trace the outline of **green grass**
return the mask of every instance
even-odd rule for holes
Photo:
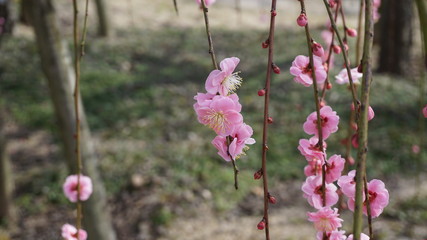
[[[196,191],[206,188],[213,192],[215,207],[219,209],[228,209],[241,200],[253,185],[252,173],[260,168],[260,143],[262,135],[263,99],[257,96],[257,90],[263,87],[265,75],[267,52],[259,46],[265,37],[265,32],[253,31],[229,31],[213,28],[218,60],[232,56],[238,56],[241,60],[238,69],[245,81],[238,93],[242,102],[245,121],[255,129],[254,137],[258,141],[238,163],[241,173],[240,179],[241,191],[234,192],[232,166],[220,159],[210,142],[214,136],[213,132],[198,123],[192,107],[194,94],[204,91],[204,81],[212,68],[203,29],[180,29],[164,28],[158,31],[147,30],[140,33],[124,31],[119,33],[121,37],[112,42],[93,38],[87,47],[82,69],[82,94],[89,123],[95,135],[102,139],[100,148],[102,174],[110,194],[117,194],[126,185],[131,174],[138,173],[149,179],[160,177],[162,190],[173,195],[189,189]],[[295,56],[306,53],[305,36],[289,31],[285,34],[280,30],[277,36],[275,63],[282,68],[282,74],[273,76],[270,114],[274,119],[269,135],[268,170],[273,180],[302,179],[305,162],[296,148],[299,139],[308,137],[301,129],[306,117],[313,109],[312,89],[303,87],[293,82],[288,70]],[[370,143],[368,164],[369,176],[375,177],[400,173],[412,173],[415,169],[415,156],[409,151],[419,135],[417,128],[417,87],[409,80],[376,75],[372,89],[372,104],[377,115],[370,125]],[[30,39],[12,38],[4,40],[0,57],[0,96],[14,119],[20,125],[31,130],[47,130],[58,136],[58,131],[49,97],[49,89],[43,77],[35,44]],[[350,95],[346,87],[335,85],[328,97],[328,102],[341,117],[340,131],[328,139],[328,154],[343,154],[344,148],[339,143],[345,136],[349,113]],[[167,212],[159,214],[158,222],[168,222],[172,216]],[[107,142],[114,147],[103,147],[102,142]],[[55,195],[52,202],[61,202]]]

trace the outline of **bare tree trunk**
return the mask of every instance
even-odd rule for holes
[[[97,8],[98,24],[98,35],[101,36],[108,36],[109,34],[109,22],[107,16],[107,9],[106,4],[104,0],[95,0],[96,8]]]
[[[6,141],[4,131],[4,112],[0,105],[0,223],[4,223],[8,224],[12,219],[12,201],[13,183],[12,172],[9,160],[6,155]]]
[[[413,4],[413,0],[388,0],[386,1],[382,1],[383,6],[381,6],[382,11],[380,21],[380,34],[381,38],[380,43],[381,48],[380,51],[379,67],[378,71],[383,72],[402,75],[408,74],[409,65],[411,61],[412,31]]]
[[[27,0],[22,3],[29,5],[25,7],[27,14],[34,28],[41,59],[42,67],[48,81],[51,96],[63,141],[66,158],[69,167],[72,172],[75,172],[75,142],[74,138],[75,126],[75,116],[73,108],[73,97],[72,93],[75,80],[71,65],[71,60],[66,47],[66,43],[62,40],[59,28],[53,5],[51,0]],[[81,134],[81,149],[84,173],[92,178],[94,187],[94,191],[89,200],[83,203],[84,217],[84,226],[89,235],[89,239],[96,240],[114,240],[116,239],[106,201],[106,195],[104,187],[97,168],[97,157],[95,153],[81,100],[79,99],[80,108]]]

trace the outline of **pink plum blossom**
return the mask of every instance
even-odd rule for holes
[[[307,25],[308,21],[306,14],[302,13],[301,13],[297,19],[297,24],[302,27],[305,27]]]
[[[340,217],[339,219],[338,209],[336,208],[335,207],[333,211],[330,207],[326,207],[322,208],[316,212],[308,212],[307,214],[309,218],[308,219],[309,221],[314,222],[315,227],[317,231],[322,232],[331,232],[336,230],[343,225],[340,223],[343,221]]]
[[[336,83],[343,85],[341,84],[349,84],[349,79],[348,74],[346,69],[344,67],[336,77],[335,75]],[[359,84],[359,77],[360,79],[363,75],[363,74],[358,72],[357,67],[352,69],[351,68],[351,72],[353,83]]]
[[[78,182],[78,175],[71,175],[66,178],[66,179],[63,185],[63,191],[66,197],[72,202],[77,202],[78,196],[78,188],[77,190]],[[83,201],[87,200],[90,196],[91,195],[93,190],[92,186],[92,182],[90,178],[86,176],[82,175],[80,175],[80,200]]]
[[[423,110],[423,114],[426,119],[427,117],[427,105],[423,108],[422,112]]]
[[[307,161],[317,160],[321,160],[323,162],[325,158],[324,153],[317,147],[316,146],[318,142],[318,138],[317,137],[313,137],[308,140],[306,139],[300,139],[298,149],[303,156],[307,159]],[[326,143],[327,142],[323,141],[323,148],[325,151],[326,147]]]
[[[362,232],[359,239],[362,240],[369,240],[370,238],[370,237],[363,233]],[[347,240],[353,240],[353,234],[352,234],[348,236]]]
[[[216,95],[207,93],[198,93],[196,94],[198,95],[194,96],[194,100],[196,100],[196,102],[193,106],[196,112],[197,112],[197,108],[198,109],[201,107],[209,107],[212,101],[213,97],[217,96]],[[236,95],[235,97],[237,97]]]
[[[241,85],[242,79],[237,72],[233,73],[240,60],[236,57],[232,57],[224,59],[220,62],[220,66],[221,70],[213,70],[209,75],[206,81],[205,86],[207,92],[211,94],[215,94],[219,93],[221,95],[226,96],[234,93]]]
[[[349,172],[348,175],[344,175],[339,178],[337,183],[340,187],[341,191],[349,198],[354,198],[355,196],[355,178],[356,172],[357,171],[353,170]]]
[[[240,125],[243,121],[242,115],[240,114],[241,108],[237,95],[234,94],[230,96],[215,95],[212,99],[209,106],[202,106],[198,105],[194,106],[196,113],[197,113],[199,122],[212,128],[217,134],[225,137],[231,134],[235,127]]]
[[[321,209],[323,207],[322,194],[322,176],[309,176],[306,180],[302,187],[302,191],[304,192],[304,196],[308,201],[310,205],[317,209]],[[329,207],[337,203],[339,197],[336,192],[337,188],[334,184],[326,184],[325,189],[326,207]]]
[[[304,86],[309,87],[313,82],[312,74],[312,70],[309,65],[310,61],[308,57],[302,55],[298,55],[294,60],[290,69],[290,73],[294,76],[294,81],[303,85]],[[324,67],[322,63],[322,59],[317,56],[313,56],[313,65],[314,67],[316,80],[319,85],[324,83],[327,75]]]
[[[320,109],[320,118],[322,131],[322,135],[323,139],[327,139],[330,135],[332,133],[336,132],[338,129],[339,117],[336,113],[330,106],[325,106]],[[304,131],[308,134],[313,134],[318,137],[317,120],[317,115],[315,111],[308,116],[306,121],[303,126]]]
[[[209,6],[216,2],[216,0],[206,0],[204,1],[207,8]],[[201,6],[202,6],[201,0],[196,0],[197,3]]]
[[[228,136],[230,141],[231,141],[229,147],[227,144],[227,137],[219,136],[215,137],[212,143],[218,150],[218,154],[226,161],[230,161],[231,159],[229,153],[234,160],[239,158],[240,156],[244,154],[244,149],[248,147],[245,145],[250,145],[255,143],[255,139],[251,138],[253,132],[252,128],[244,123],[243,122],[240,126],[236,127],[232,133]]]
[[[77,229],[72,225],[68,224],[64,224],[61,229],[62,233],[61,232],[62,238],[64,238],[66,240],[86,240],[87,238],[87,233],[85,230],[81,229],[78,231],[78,237],[77,234]]]
[[[313,176],[321,175],[322,173],[322,162],[319,160],[311,160],[308,165],[304,168],[304,173],[306,177]]]
[[[343,158],[339,155],[334,155],[330,157],[327,163],[325,181],[326,179],[326,183],[333,183],[334,181],[338,180],[341,175],[342,170],[343,171],[345,163],[345,159]]]
[[[352,28],[349,28],[346,30],[347,34],[351,37],[356,37],[357,35],[357,30],[356,30]]]
[[[389,201],[389,195],[388,191],[385,187],[385,185],[381,180],[373,179],[368,184],[368,196],[370,207],[371,212],[371,216],[374,218],[378,217],[383,211],[384,208],[388,205]],[[355,200],[354,198],[350,198],[348,202],[349,210],[354,211],[355,204]],[[367,214],[366,204],[364,201],[363,207],[363,211],[366,216]]]
[[[337,230],[327,233],[326,234],[328,240],[346,240],[347,238],[344,230]],[[325,232],[317,232],[316,236],[317,240],[323,240],[323,233]]]

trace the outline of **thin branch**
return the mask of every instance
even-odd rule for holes
[[[212,39],[210,31],[208,13],[208,8],[206,7],[205,0],[201,0],[202,7],[204,15],[205,24],[206,30],[209,46],[209,53],[211,56],[213,67],[216,69],[218,69],[218,65],[217,63],[213,45]]]
[[[88,14],[89,4],[89,0],[86,0],[85,5],[85,13],[83,29],[83,33],[81,42],[80,47],[81,52],[80,53],[80,58],[82,58],[85,54],[85,48],[86,40],[87,28]]]
[[[265,222],[265,234],[266,240],[270,240],[269,231],[269,220],[268,216],[269,198],[268,184],[267,171],[267,154],[268,146],[267,142],[268,132],[269,103],[270,93],[270,86],[272,70],[273,59],[274,47],[275,19],[277,13],[276,10],[276,4],[277,0],[271,0],[271,13],[269,33],[268,41],[269,39],[268,52],[268,60],[267,67],[265,84],[264,107],[263,135],[262,142],[262,168],[263,178],[264,200],[264,209],[263,218]]]
[[[354,216],[354,224],[353,226],[354,240],[359,240],[362,230],[363,220],[362,222],[363,194],[363,182],[366,177],[366,157],[368,149],[368,114],[369,102],[370,86],[372,78],[372,51],[374,28],[372,0],[365,0],[365,26],[364,47],[362,63],[363,63],[362,93],[360,111],[360,116],[358,120],[358,130],[359,142],[356,177],[356,192]]]
[[[239,171],[236,164],[235,160],[232,156],[229,151],[229,147],[232,141],[231,136],[227,136],[226,138],[227,142],[227,153],[231,160],[233,166],[234,174],[234,185],[236,190],[238,190],[238,177]]]
[[[356,56],[355,63],[356,65],[359,64],[360,60],[361,40],[363,35],[362,34],[362,23],[364,7],[364,0],[360,0],[360,6],[358,18],[357,38],[356,43]]]
[[[78,27],[78,11],[77,0],[73,0],[73,6],[74,14],[73,25],[74,47],[74,58],[75,78],[74,101],[75,118],[76,126],[75,132],[76,146],[75,150],[76,154],[77,176],[77,216],[76,220],[77,236],[79,236],[79,232],[78,232],[81,228],[82,208],[82,204],[80,200],[80,177],[82,170],[82,165],[80,149],[80,130],[79,107],[79,92],[80,70],[80,54],[78,42],[79,38],[78,32],[79,28]]]
[[[343,41],[340,35],[337,27],[332,14],[329,4],[327,0],[323,0],[325,6],[327,10],[331,24],[332,27],[335,33],[340,44],[340,46],[342,50],[342,54],[344,59],[345,67],[346,68],[350,84],[351,91],[352,93],[353,103],[355,107],[356,110],[360,104],[360,102],[357,98],[357,94],[353,80],[351,72],[349,60],[347,55],[347,51],[345,51],[345,46]]]
[[[178,7],[177,0],[173,0],[175,11],[177,15],[178,17],[179,15],[179,11]]]
[[[366,175],[365,173],[364,182],[364,186],[365,200],[367,211],[368,219],[369,237],[371,239],[373,239],[372,220],[371,209],[370,207],[369,194]]]

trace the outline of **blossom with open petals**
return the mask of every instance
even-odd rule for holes
[[[224,160],[229,161],[231,160],[230,155],[235,160],[239,158],[240,156],[244,154],[244,150],[248,147],[245,145],[250,145],[255,143],[255,139],[251,138],[253,132],[252,128],[248,125],[243,122],[240,126],[236,127],[232,133],[228,137],[222,136],[216,136],[212,142],[213,145],[218,149],[218,153]],[[227,141],[227,137],[229,138]]]
[[[294,81],[303,85],[304,86],[308,87],[313,84],[312,70],[309,63],[310,62],[309,57],[304,56],[299,54],[294,60],[290,69],[290,73],[294,76]],[[324,83],[327,75],[324,67],[322,63],[322,59],[317,56],[313,56],[313,65],[315,73],[316,81],[319,85]]]
[[[335,75],[336,83],[341,84],[349,84],[349,80],[348,73],[346,68],[345,68],[340,71],[340,72],[336,77]],[[363,74],[358,72],[357,67],[352,69],[351,69],[350,73],[351,72],[353,83],[358,84],[359,82],[359,77],[360,79],[363,75]]]
[[[322,130],[322,135],[323,139],[327,139],[330,135],[332,133],[336,132],[338,129],[339,117],[336,113],[330,106],[325,106],[320,109],[320,123]],[[303,126],[304,131],[308,134],[313,134],[318,137],[317,120],[317,114],[318,113],[314,112],[308,116],[306,121]]]
[[[309,139],[310,140],[304,139],[300,139],[298,149],[302,155],[306,158],[307,161],[320,160],[323,162],[325,158],[324,153],[316,146],[318,142],[318,138],[314,136]],[[326,150],[326,143],[327,142],[323,141],[323,149]]]
[[[329,158],[329,159],[326,166],[326,172],[325,181],[328,183],[332,183],[337,180],[339,179],[344,168],[345,163],[345,159],[343,158],[339,155],[334,155]]]
[[[72,202],[77,202],[78,196],[78,188],[77,190],[78,182],[78,175],[71,175],[66,178],[66,179],[63,185],[63,191],[66,197]],[[81,201],[84,201],[88,199],[92,193],[93,189],[92,186],[92,182],[90,178],[86,176],[80,175],[80,179],[79,184],[80,191],[79,196]]]
[[[337,230],[330,232],[326,233],[326,236],[328,240],[346,240],[347,238],[344,230]],[[323,240],[323,236],[324,232],[317,232],[316,236],[317,240]]]
[[[330,207],[325,207],[323,208],[322,208],[316,212],[311,212],[307,213],[309,221],[314,222],[315,227],[317,231],[322,232],[331,232],[336,230],[343,225],[340,223],[343,221],[340,217],[339,219],[338,209],[334,207],[333,211]]]
[[[233,72],[238,64],[240,60],[236,57],[233,57],[224,59],[220,62],[220,66],[221,70],[216,69],[211,72],[208,77],[205,84],[206,91],[211,94],[215,94],[219,93],[221,95],[226,96],[234,93],[241,85],[242,79],[237,72]]]
[[[242,115],[240,114],[241,108],[237,95],[234,94],[230,96],[215,95],[211,100],[209,105],[204,105],[200,106],[199,104],[194,107],[197,114],[199,122],[212,128],[217,134],[225,137],[231,134],[235,127],[240,125],[243,121]]]
[[[304,192],[304,196],[308,201],[310,205],[317,209],[321,209],[323,207],[322,188],[322,176],[309,176],[306,180],[302,187],[302,191]],[[329,207],[337,203],[339,197],[336,192],[337,188],[334,184],[325,184],[325,200],[326,198],[325,207]]]
[[[68,224],[64,224],[61,229],[61,236],[66,240],[86,240],[87,238],[87,233],[85,230],[81,229],[78,231],[78,235],[77,233],[77,229],[72,225]]]
[[[363,233],[362,232],[359,239],[362,240],[369,240],[370,238],[369,236]],[[348,236],[347,240],[353,240],[353,234],[352,234]]]
[[[373,179],[368,184],[368,197],[370,206],[371,214],[373,218],[377,217],[382,213],[384,208],[388,205],[389,201],[389,195],[388,191],[385,187],[385,185],[381,180]],[[348,206],[350,210],[354,211],[355,204],[355,200],[354,198],[350,198],[348,202]],[[363,211],[365,215],[367,215],[367,211],[366,204],[364,201],[363,207]],[[365,199],[365,194],[364,197]]]
[[[355,178],[356,172],[357,171],[353,170],[349,172],[348,175],[344,175],[340,177],[339,178],[337,183],[340,187],[340,188],[344,195],[345,195],[350,198],[354,198],[355,196]]]

